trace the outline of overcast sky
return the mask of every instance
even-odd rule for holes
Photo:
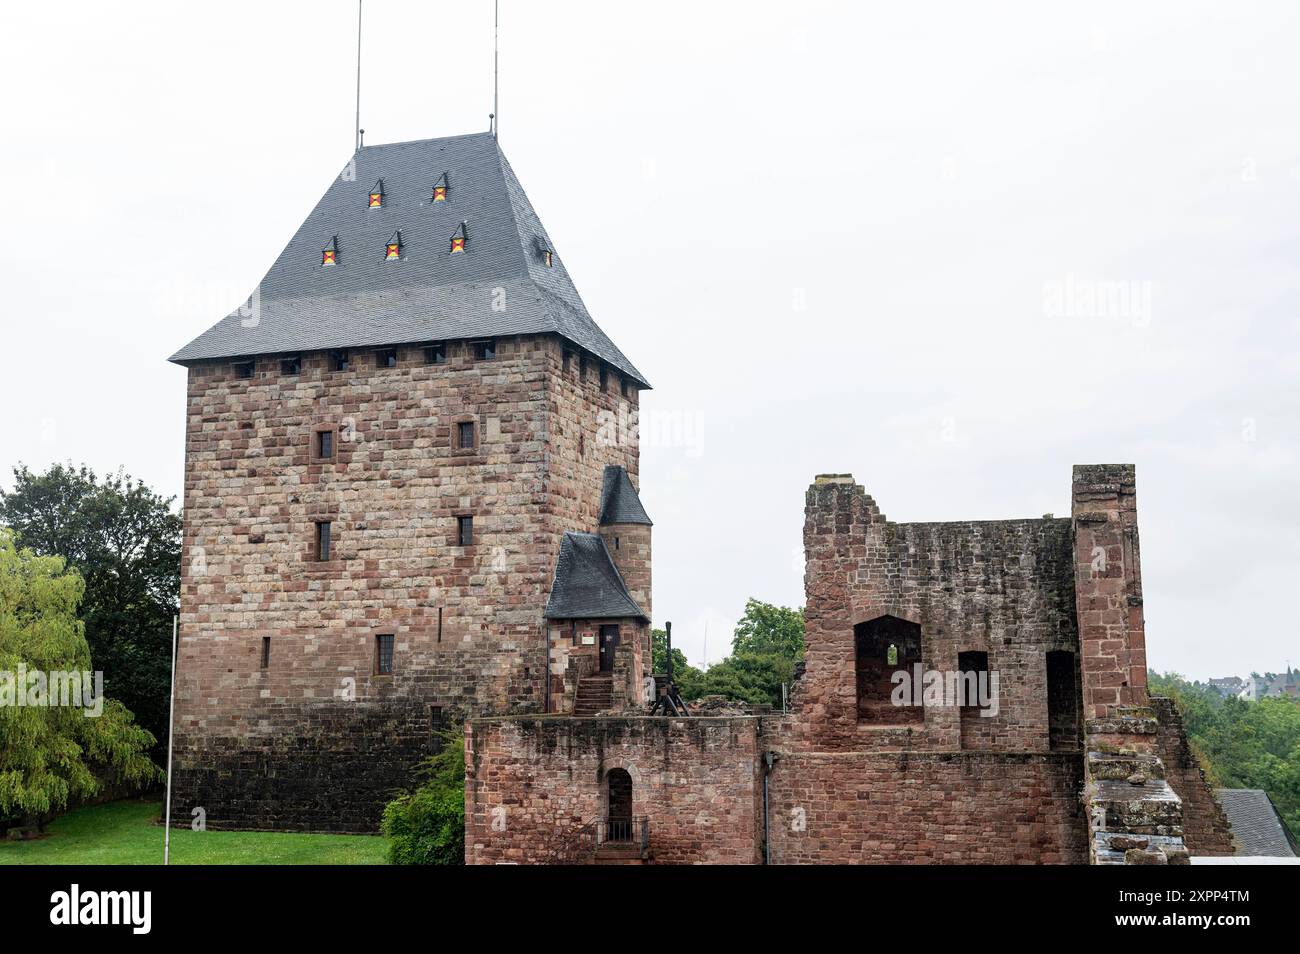
[[[501,141],[595,319],[655,385],[643,398],[642,496],[655,523],[654,608],[695,663],[720,660],[747,597],[801,606],[803,492],[817,472],[852,472],[893,521],[988,519],[1068,514],[1072,463],[1136,463],[1150,663],[1200,678],[1300,665],[1293,595],[1300,580],[1300,63],[1300,9],[1293,3],[864,4],[658,1],[652,4],[502,2]],[[164,359],[245,299],[352,152],[356,7],[351,0],[7,4],[0,13],[3,338],[0,485],[18,460],[40,469],[57,459],[128,471],[167,494],[181,493],[185,371]],[[362,111],[369,144],[482,131],[492,104],[490,1],[366,0]]]

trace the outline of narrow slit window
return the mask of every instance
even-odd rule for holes
[[[476,446],[475,435],[475,426],[473,422],[460,422],[457,426],[457,446],[461,449],[472,449]]]
[[[328,460],[334,458],[334,443],[335,433],[331,428],[324,430],[320,430],[316,432],[316,457],[321,460]]]
[[[470,515],[457,516],[457,544],[463,547],[473,545],[473,517]]]
[[[445,741],[443,734],[445,730],[445,723],[442,705],[430,705],[430,731],[432,748],[435,753],[442,751]]]
[[[629,398],[629,386],[626,378],[620,377],[620,393],[623,398]]]
[[[375,636],[375,674],[380,675],[391,675],[393,671],[394,634],[380,634]]]
[[[600,390],[603,392],[608,390],[608,370],[602,365],[599,370],[599,382]]]
[[[317,561],[324,562],[329,561],[331,557],[331,521],[320,521],[315,524],[315,554]]]
[[[447,356],[446,346],[443,342],[426,347],[424,350],[426,364],[446,364]]]
[[[271,638],[265,635],[262,639],[260,665],[261,670],[268,670],[270,661]]]

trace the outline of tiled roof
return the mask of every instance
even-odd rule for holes
[[[1239,855],[1261,857],[1293,857],[1297,854],[1294,840],[1265,791],[1254,789],[1218,789],[1216,793],[1227,817],[1233,833],[1240,846]]]
[[[644,508],[625,468],[617,465],[608,465],[604,470],[601,500],[600,525],[623,524],[634,524],[653,525]]]
[[[543,252],[555,249],[493,135],[481,134],[363,147],[336,178],[258,286],[248,302],[173,355],[175,363],[301,351],[522,334],[556,334],[603,360],[644,388],[649,383],[590,317],[558,253],[548,268]],[[384,246],[400,230],[401,260],[385,261]],[[432,202],[433,187],[445,173],[448,192],[445,202]],[[368,208],[369,189],[382,178],[382,206]],[[463,227],[467,239],[464,252],[452,254],[450,240]],[[337,264],[322,266],[322,250],[333,242]]]
[[[548,619],[648,618],[632,598],[601,537],[597,534],[566,532],[563,537],[552,586],[544,616]]]

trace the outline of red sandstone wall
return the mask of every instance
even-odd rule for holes
[[[579,833],[589,823],[604,817],[604,778],[611,768],[624,768],[633,777],[633,815],[649,817],[650,848],[655,863],[750,864],[759,860],[761,795],[756,718],[665,719],[661,718],[581,719],[553,717],[479,720],[466,725],[466,862],[471,864],[518,863],[573,863],[591,860]]]
[[[1235,851],[1229,823],[1190,747],[1182,718],[1171,698],[1153,697],[1149,700],[1158,718],[1157,751],[1164,768],[1166,780],[1183,802],[1184,843],[1192,855],[1212,856],[1233,855]]]
[[[1029,864],[1085,863],[1087,858],[1086,826],[1078,799],[1082,768],[1077,754],[1034,755],[979,753],[781,753],[770,778],[771,861],[775,864],[930,864],[934,863]]]
[[[601,392],[595,363],[585,382],[563,376],[558,338],[498,338],[495,360],[476,362],[468,343],[450,342],[446,364],[426,365],[421,347],[399,346],[397,368],[378,367],[373,351],[353,349],[349,371],[330,371],[327,352],[304,353],[299,375],[282,375],[278,358],[258,358],[252,379],[237,379],[230,361],[190,369],[187,416],[184,543],[177,709],[178,818],[202,805],[215,827],[225,820],[247,826],[368,829],[391,788],[409,782],[409,768],[432,747],[430,706],[441,706],[447,721],[464,712],[540,711],[544,705],[546,648],[543,612],[563,529],[594,530],[605,463],[636,469],[637,444],[596,441],[597,409],[625,405],[616,371]],[[331,520],[335,558],[323,563],[312,559],[315,520]],[[394,674],[374,673],[374,636],[395,633]],[[335,458],[323,463],[312,458],[313,430],[338,426]],[[455,516],[473,513],[475,545],[457,546]],[[456,448],[454,425],[463,420],[477,424],[477,447]],[[262,638],[271,637],[270,666],[260,667]]]
[[[1086,719],[1107,718],[1117,706],[1147,704],[1145,639],[1135,494],[1135,468],[1131,465],[1079,465],[1074,468],[1072,495],[1072,515],[1075,537],[1075,567],[1079,633],[1083,654],[1082,666],[1084,715]]]
[[[1049,749],[1046,654],[1051,649],[1078,653],[1074,614],[1070,522],[1062,519],[900,524],[888,523],[873,500],[849,478],[812,486],[807,493],[804,539],[806,556],[806,670],[796,689],[793,707],[809,745],[822,749],[1045,751]],[[924,668],[956,671],[961,651],[986,652],[990,669],[998,671],[1000,712],[994,717],[963,717],[958,708],[925,708],[923,724],[902,728],[860,722],[856,702],[854,625],[885,615],[920,624]]]

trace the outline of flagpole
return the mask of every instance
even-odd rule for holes
[[[170,825],[170,811],[172,788],[172,758],[174,731],[174,716],[175,682],[178,627],[178,617],[174,614],[173,621],[171,675],[171,693],[169,707],[167,778],[167,784],[165,804],[165,829],[164,866],[169,865]]]

